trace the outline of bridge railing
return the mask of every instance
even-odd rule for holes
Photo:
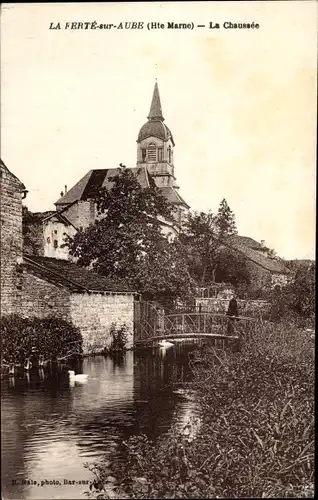
[[[256,318],[244,317],[237,317],[232,320],[226,315],[222,314],[208,313],[177,313],[173,314],[165,315],[161,323],[162,327],[160,329],[163,336],[174,334],[191,334],[206,333],[219,334],[223,335],[227,333],[234,332],[238,333],[246,330],[250,330],[250,326],[253,322],[255,327]]]

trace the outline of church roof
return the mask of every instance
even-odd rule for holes
[[[161,121],[147,121],[141,128],[139,132],[137,142],[139,142],[149,137],[156,137],[165,141],[171,139],[174,145],[173,138],[170,129]]]
[[[157,81],[156,80],[153,93],[152,100],[148,117],[147,116],[148,120],[157,120],[164,121],[164,119],[162,113],[161,103],[158,86]]]
[[[74,186],[55,203],[55,205],[68,205],[77,201],[86,200],[94,190],[104,187],[110,189],[112,185],[112,181],[110,178],[118,174],[121,168],[112,168],[110,169],[99,169],[91,170]],[[137,176],[138,181],[143,188],[149,187],[148,174],[145,167],[129,167]]]
[[[174,204],[183,205],[189,208],[191,208],[189,206],[178,193],[177,190],[170,186],[168,187],[161,187],[159,188],[161,193],[170,203]]]
[[[142,126],[139,132],[137,142],[139,142],[150,137],[156,137],[165,141],[171,139],[174,145],[172,134],[170,130],[164,123],[164,117],[163,117],[161,104],[159,91],[157,82],[156,81],[153,93],[150,109],[148,117],[148,121]]]

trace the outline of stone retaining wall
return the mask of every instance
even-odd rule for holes
[[[252,300],[247,299],[245,300],[237,299],[239,312],[239,316],[263,317],[267,315],[269,311],[270,307],[270,303],[264,300]],[[203,312],[226,313],[228,308],[229,303],[229,299],[211,298],[196,298],[196,309],[198,313],[201,308],[202,313]]]

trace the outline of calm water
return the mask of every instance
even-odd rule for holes
[[[46,373],[44,379],[37,372],[31,373],[29,379],[23,376],[15,378],[13,383],[6,380],[2,381],[1,429],[2,483],[2,498],[18,500],[35,499],[83,499],[88,487],[78,482],[92,479],[91,473],[83,467],[83,463],[100,461],[105,458],[109,460],[124,460],[121,443],[130,436],[143,432],[155,438],[166,433],[174,421],[182,427],[195,411],[194,404],[173,388],[172,382],[189,380],[188,354],[194,347],[176,345],[164,351],[158,347],[137,352],[127,352],[122,360],[99,357],[86,359],[79,365],[73,367],[77,373],[89,374],[87,384],[70,387],[67,371],[71,366],[66,366],[58,371]],[[22,480],[37,481],[40,485],[23,484]],[[55,484],[40,484],[46,481],[60,481],[61,485]],[[64,486],[64,479],[78,483]]]

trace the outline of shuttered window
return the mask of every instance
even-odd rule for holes
[[[156,148],[155,144],[152,143],[148,145],[148,161],[156,161]]]

